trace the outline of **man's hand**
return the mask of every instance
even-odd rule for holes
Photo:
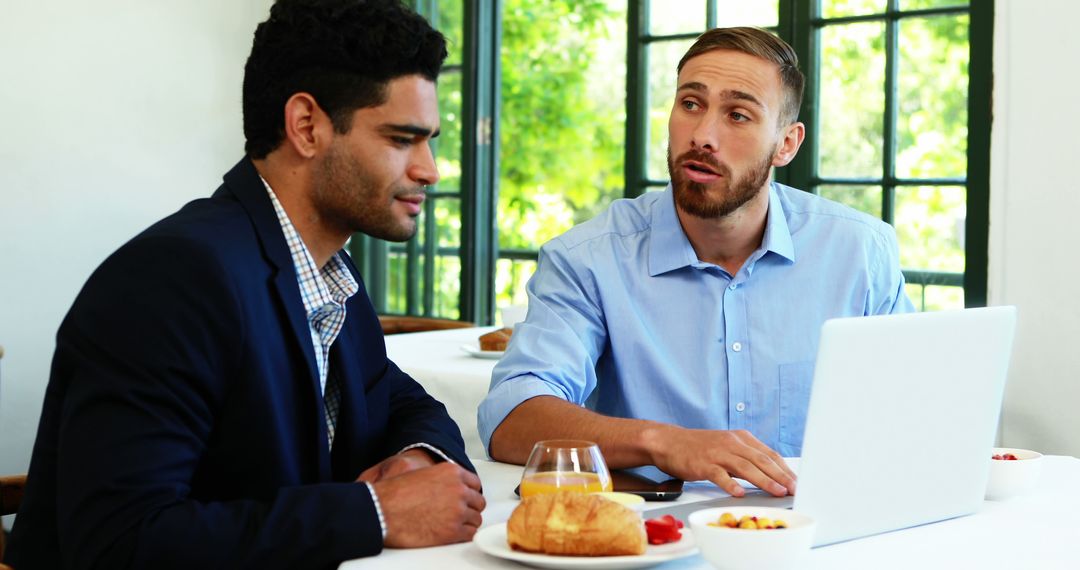
[[[359,475],[356,481],[361,482],[375,483],[383,479],[390,478],[415,470],[434,465],[436,462],[427,451],[418,448],[414,448],[392,456],[367,469]]]
[[[776,497],[795,493],[796,477],[779,454],[766,446],[746,430],[723,431],[687,429],[674,426],[666,426],[649,435],[654,463],[665,472],[689,481],[698,480],[709,480],[733,496],[742,497],[746,492],[732,477],[740,477]]]
[[[384,544],[388,547],[399,548],[422,547],[470,541],[481,523],[481,512],[487,504],[480,492],[480,480],[476,475],[453,463],[444,462],[432,466],[409,471],[397,476],[383,478],[373,484],[382,509],[387,527],[387,532]]]

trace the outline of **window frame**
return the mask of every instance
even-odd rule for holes
[[[376,311],[381,314],[401,314],[415,316],[456,317],[435,312],[436,260],[442,257],[459,257],[461,270],[458,319],[484,324],[492,323],[494,313],[494,285],[495,261],[499,256],[495,225],[497,194],[499,83],[498,57],[501,32],[501,2],[497,0],[464,1],[462,60],[460,65],[444,66],[443,73],[462,73],[462,123],[461,174],[459,191],[441,191],[437,186],[428,192],[422,220],[424,230],[405,243],[391,243],[357,233],[350,242],[349,250],[365,280],[365,285]],[[449,199],[461,200],[461,224],[460,247],[440,247],[437,242],[436,202]],[[392,254],[405,254],[405,312],[396,313],[389,310],[390,284],[389,260]],[[414,0],[411,6],[431,22],[438,22],[438,0]]]
[[[884,21],[886,28],[886,73],[882,176],[873,178],[823,178],[816,171],[818,147],[807,143],[790,166],[777,170],[777,180],[797,188],[815,188],[819,185],[873,185],[882,187],[882,219],[892,225],[894,221],[896,188],[911,186],[963,186],[967,189],[964,250],[966,267],[962,273],[905,268],[903,272],[908,283],[921,285],[924,293],[927,286],[940,285],[962,287],[965,307],[981,307],[987,305],[988,269],[990,138],[992,118],[993,0],[970,0],[969,4],[914,10],[900,10],[900,0],[887,0],[885,13],[825,19],[819,15],[819,2],[803,2],[796,0],[781,0],[779,34],[795,48],[807,79],[806,91],[800,117],[810,131],[817,129],[819,122],[818,92],[820,64],[818,47],[821,29],[826,26],[862,22]],[[959,178],[899,178],[895,176],[897,102],[899,23],[909,18],[958,14],[969,14],[969,51],[967,163],[966,176]]]
[[[896,188],[910,186],[963,186],[967,189],[963,273],[903,269],[907,282],[923,286],[941,285],[963,287],[966,308],[987,305],[989,222],[990,137],[992,125],[993,0],[970,0],[969,4],[916,10],[900,10],[900,0],[887,0],[885,13],[826,19],[820,16],[819,1],[778,0],[778,23],[773,30],[795,48],[808,81],[800,116],[810,133],[819,127],[819,44],[822,27],[867,21],[886,22],[886,72],[882,176],[864,178],[823,178],[816,171],[818,148],[810,136],[791,165],[775,170],[775,180],[790,186],[815,192],[818,185],[873,185],[882,187],[882,219],[893,224]],[[386,314],[389,285],[388,265],[390,253],[406,253],[406,315],[436,316],[432,300],[435,283],[434,260],[440,256],[457,256],[461,259],[460,319],[488,325],[494,321],[496,265],[500,259],[536,261],[538,250],[499,250],[497,233],[499,109],[499,58],[502,0],[464,1],[462,77],[462,163],[461,192],[433,192],[425,207],[425,235],[434,235],[434,201],[444,198],[461,199],[462,231],[460,248],[438,248],[432,239],[421,248],[417,237],[404,244],[391,244],[358,234],[351,242],[350,251],[357,262],[377,311]],[[900,179],[893,174],[896,153],[898,25],[905,18],[964,13],[969,15],[969,56],[967,170],[964,177]],[[669,182],[648,179],[649,46],[663,41],[693,39],[698,32],[655,36],[649,33],[650,0],[627,1],[627,85],[624,178],[624,197],[633,198]],[[437,0],[414,0],[417,11],[437,22]],[[705,29],[715,28],[720,0],[706,0]],[[424,271],[419,270],[422,255]]]
[[[908,186],[964,186],[967,191],[964,247],[965,267],[963,273],[904,268],[903,272],[908,283],[920,285],[924,294],[927,286],[941,285],[963,287],[965,307],[981,307],[987,304],[988,268],[990,132],[992,119],[993,0],[970,0],[969,4],[914,10],[900,10],[900,0],[887,0],[885,12],[840,18],[819,17],[820,1],[778,0],[778,24],[774,31],[795,49],[807,81],[800,119],[814,133],[819,123],[818,87],[820,83],[819,40],[823,26],[870,21],[886,21],[886,71],[882,176],[867,178],[825,178],[817,175],[818,148],[813,138],[809,136],[793,162],[786,167],[775,169],[775,181],[814,193],[819,185],[873,185],[883,187],[882,220],[894,224],[896,188]],[[961,178],[897,178],[894,174],[896,152],[898,27],[902,19],[951,14],[969,14],[969,52],[967,174]],[[650,180],[647,174],[649,92],[645,74],[649,67],[648,46],[658,42],[694,38],[696,34],[649,35],[650,0],[630,1],[628,10],[627,69],[626,197],[636,197],[652,188],[666,187],[667,181]],[[706,0],[706,30],[715,27],[719,0]]]

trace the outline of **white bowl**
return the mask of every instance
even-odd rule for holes
[[[806,515],[787,509],[748,506],[744,507],[722,507],[699,510],[689,514],[689,525],[703,557],[715,567],[722,570],[796,568],[810,550],[816,526],[814,519]],[[789,528],[781,529],[753,530],[708,525],[718,521],[721,513],[731,513],[737,520],[745,515],[784,520]]]
[[[1031,450],[1012,448],[994,448],[991,455],[1003,455],[1008,452],[1016,456],[1018,460],[998,460],[990,459],[991,463],[985,498],[991,500],[1002,500],[1026,493],[1035,487],[1042,470],[1042,454]]]

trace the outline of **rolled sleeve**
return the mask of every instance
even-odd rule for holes
[[[565,392],[533,375],[529,374],[507,379],[493,383],[488,395],[479,405],[477,417],[479,434],[486,453],[490,459],[490,440],[493,433],[511,411],[525,401],[538,396],[553,396],[563,399],[567,399]]]
[[[478,408],[478,431],[485,450],[490,458],[490,439],[495,430],[512,410],[525,401],[537,396],[553,396],[579,405],[583,405],[596,386],[597,380],[595,366],[606,340],[606,328],[591,275],[575,271],[576,263],[563,243],[556,239],[541,248],[537,271],[528,283],[529,309],[527,320],[517,326],[506,353],[493,370],[489,393]]]

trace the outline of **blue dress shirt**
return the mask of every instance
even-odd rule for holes
[[[514,407],[535,396],[550,395],[580,404],[605,415],[653,420],[691,428],[747,430],[784,457],[800,455],[820,326],[828,318],[909,312],[914,308],[905,293],[894,229],[881,220],[811,194],[773,182],[762,243],[734,276],[719,266],[700,261],[677,219],[672,189],[614,202],[605,212],[542,246],[535,276],[528,283],[529,308],[526,320],[517,326],[506,354],[493,370],[489,394],[478,409],[478,427],[486,449],[493,432]]]

